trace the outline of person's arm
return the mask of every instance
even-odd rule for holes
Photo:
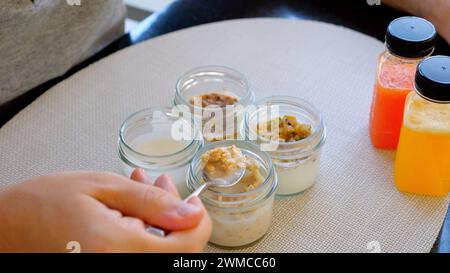
[[[443,36],[447,41],[450,45],[450,0],[383,0],[382,2],[392,7],[397,9],[402,10],[411,14],[425,18],[431,21],[436,27],[441,36]]]

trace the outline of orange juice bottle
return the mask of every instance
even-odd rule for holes
[[[450,190],[450,57],[442,56],[437,56],[426,59],[419,64],[416,75],[416,92],[409,94],[406,101],[404,117],[395,165],[395,180],[397,188],[403,192],[425,195],[438,196],[446,196]]]
[[[402,17],[392,21],[388,27],[386,38],[386,44],[387,50],[380,55],[379,60],[370,117],[370,135],[373,146],[377,148],[388,149],[396,149],[398,142],[402,121],[406,96],[413,90],[414,81],[414,77],[418,63],[433,52],[437,33],[433,25],[428,21],[422,18],[414,17]]]

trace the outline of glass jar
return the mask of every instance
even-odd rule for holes
[[[401,191],[415,194],[437,196],[447,196],[450,191],[450,57],[444,56],[435,56],[424,60],[419,64],[416,75],[415,91],[407,97],[403,122],[395,165],[395,181],[397,188]]]
[[[133,114],[125,120],[120,129],[118,148],[118,154],[123,167],[124,175],[129,176],[135,168],[141,168],[145,170],[153,182],[161,174],[166,173],[170,174],[178,190],[183,197],[188,195],[185,181],[189,165],[196,152],[203,147],[203,140],[200,132],[195,125],[195,121],[186,119],[172,112],[172,109],[163,107],[153,107]]]
[[[277,195],[284,196],[292,195],[300,193],[313,186],[318,175],[322,148],[325,142],[326,136],[326,132],[322,117],[320,113],[313,105],[306,101],[295,97],[283,96],[276,96],[262,99],[256,103],[256,107],[247,112],[242,130],[247,139],[253,141],[270,154],[276,169],[279,183]],[[296,117],[299,123],[303,124],[307,124],[311,126],[311,135],[304,139],[291,142],[285,142],[277,140],[264,138],[257,133],[257,125],[285,115]]]
[[[255,242],[264,236],[271,225],[275,193],[277,185],[277,177],[270,157],[267,153],[259,151],[259,147],[249,142],[237,140],[226,140],[207,144],[203,149],[199,151],[192,161],[190,167],[187,182],[188,188],[192,192],[204,182],[202,176],[203,168],[201,156],[209,150],[221,147],[227,147],[234,145],[243,152],[244,155],[254,160],[260,166],[259,171],[263,178],[262,184],[247,192],[241,192],[235,188],[227,189],[219,189],[211,188],[207,189],[201,194],[201,198],[208,211],[213,223],[213,230],[210,242],[218,246],[235,248],[245,246]]]
[[[386,51],[381,54],[379,58],[377,72],[370,117],[370,135],[373,146],[377,148],[388,149],[397,149],[403,116],[405,99],[408,94],[413,90],[414,84],[414,76],[418,63],[426,57],[432,54],[435,45],[436,31],[432,23],[422,18],[414,17],[402,17],[391,22],[387,29],[386,40]]]
[[[198,125],[201,130],[206,141],[218,141],[228,139],[239,139],[239,132],[238,128],[243,118],[245,107],[253,103],[255,98],[244,75],[233,69],[222,66],[203,66],[189,71],[179,78],[176,85],[176,90],[174,102],[175,105],[185,105],[194,116]],[[237,102],[231,105],[221,106],[203,106],[201,99],[198,104],[191,100],[197,96],[202,96],[209,94],[216,94],[230,96],[237,99]]]

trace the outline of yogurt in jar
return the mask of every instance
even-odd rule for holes
[[[136,138],[131,145],[135,148],[136,151],[143,155],[150,157],[158,158],[157,160],[159,164],[163,165],[165,163],[170,164],[171,162],[182,161],[185,156],[181,153],[177,156],[178,151],[182,151],[188,146],[189,142],[175,140],[169,136],[149,134],[145,134]],[[188,192],[186,186],[186,176],[188,168],[188,164],[184,164],[186,165],[175,168],[171,168],[167,173],[171,176],[173,182],[181,196],[184,197],[188,196]],[[154,170],[147,168],[145,170],[151,182],[154,182],[158,177],[164,173],[160,170],[156,169]],[[125,175],[130,176],[134,169],[128,164],[123,164],[124,171]]]
[[[289,195],[305,191],[314,185],[317,176],[319,172],[320,166],[320,154],[307,159],[295,161],[287,164],[279,162],[281,163],[274,162],[277,173],[278,179],[284,182],[279,184],[277,194],[282,195]]]
[[[243,178],[235,185],[229,188],[209,188],[202,193],[201,197],[213,223],[213,231],[209,242],[219,246],[236,248],[248,245],[262,238],[267,232],[271,225],[274,200],[277,183],[277,177],[269,155],[259,150],[258,146],[245,141],[231,140],[211,143],[205,148],[201,150],[191,163],[188,179],[188,187],[192,193],[202,182],[202,171],[213,171],[212,175],[224,173],[234,170],[234,166],[243,163],[242,156],[245,156],[246,172]]]
[[[226,67],[213,65],[195,68],[182,75],[177,82],[174,103],[176,106],[180,105],[187,106],[195,118],[199,127],[202,132],[205,139],[208,142],[237,139],[239,134],[239,127],[246,107],[253,104],[255,97],[249,86],[246,77],[241,73],[233,69]]]
[[[250,111],[246,114],[245,121],[243,128],[247,139],[252,140],[269,153],[272,159],[276,169],[279,182],[277,194],[283,196],[296,194],[300,193],[314,185],[316,179],[320,168],[320,160],[322,148],[326,138],[325,129],[321,115],[313,105],[303,100],[293,97],[277,97],[266,98],[257,103],[257,109]]]
[[[249,210],[243,209],[240,211],[238,210],[234,213],[229,213],[219,209],[209,208],[208,211],[213,224],[214,229],[210,239],[211,243],[221,246],[232,247],[238,247],[248,245],[258,240],[264,236],[270,227],[272,220],[272,216],[274,199],[272,198],[261,205],[254,209]]]
[[[154,107],[137,112],[126,119],[120,130],[118,149],[118,155],[122,164],[124,175],[129,176],[135,168],[141,168],[145,170],[151,180],[155,181],[157,177],[164,173],[169,173],[181,196],[186,197],[189,193],[186,186],[186,177],[189,165],[196,152],[203,147],[203,142],[200,131],[196,129],[194,122],[180,118],[172,114],[172,109],[163,107]],[[173,128],[177,128],[180,123],[194,133],[189,137],[178,139],[178,136],[172,135]]]

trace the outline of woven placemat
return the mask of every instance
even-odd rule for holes
[[[323,113],[328,130],[328,138],[323,154],[321,172],[315,187],[296,197],[277,200],[272,228],[266,236],[255,245],[238,251],[255,252],[365,252],[378,249],[384,252],[429,252],[436,238],[448,207],[448,199],[413,196],[399,193],[392,182],[394,152],[377,151],[371,147],[368,134],[368,120],[377,56],[383,49],[383,44],[369,37],[341,27],[317,22],[274,19],[252,19],[221,22],[192,28],[165,35],[126,49],[90,66],[54,87],[15,117],[0,130],[0,185],[14,184],[28,177],[64,170],[98,170],[121,172],[116,152],[118,129],[122,121],[131,113],[150,106],[172,104],[176,79],[186,71],[197,66],[215,64],[233,67],[246,75],[257,98],[277,94],[286,94],[302,97],[314,103]],[[209,246],[206,251],[215,252],[224,250]]]

